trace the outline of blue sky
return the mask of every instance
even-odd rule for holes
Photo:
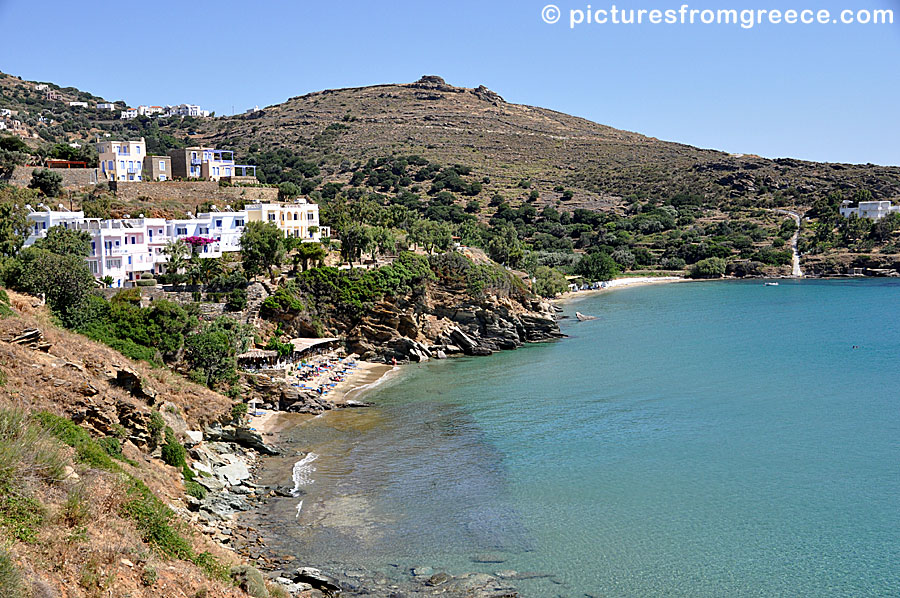
[[[140,3],[0,0],[0,70],[27,78],[73,86],[132,105],[195,102],[220,114],[281,102],[289,97],[323,89],[415,80],[424,74],[438,74],[452,84],[470,87],[484,84],[512,102],[546,107],[659,138],[728,151],[817,160],[900,165],[900,0],[742,0],[693,0],[691,8],[784,9],[894,9],[895,26],[832,25],[762,25],[748,31],[732,25],[592,25],[568,29],[568,10],[609,7],[659,9],[679,8],[681,0],[553,0],[563,11],[563,21],[552,26],[541,21],[541,10],[550,0],[413,1],[331,0],[177,2]]]

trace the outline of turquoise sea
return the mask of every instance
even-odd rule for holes
[[[563,321],[567,339],[485,357],[416,365],[366,396],[377,407],[325,415],[292,431],[297,450],[311,450],[317,456],[300,513],[282,506],[281,547],[326,562],[399,570],[423,565],[452,572],[512,570],[540,575],[514,582],[527,597],[900,596],[900,282],[884,280],[782,282],[777,288],[754,282],[676,284],[624,289],[580,299],[565,308],[597,316],[593,322]]]

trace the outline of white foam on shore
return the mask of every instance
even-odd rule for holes
[[[345,401],[350,400],[351,395],[357,397],[372,390],[391,379],[399,373],[402,368],[399,366],[394,366],[377,379],[371,382],[352,389],[345,394],[344,399]]]
[[[292,478],[294,483],[294,487],[290,493],[294,496],[298,496],[300,491],[301,486],[312,484],[311,473],[317,470],[312,464],[320,455],[310,452],[299,461],[295,463],[292,473]]]

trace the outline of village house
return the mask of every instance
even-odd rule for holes
[[[136,119],[138,115],[137,109],[132,108],[128,108],[125,110],[121,111],[120,119],[125,120]]]
[[[285,237],[299,238],[310,241],[317,241],[330,236],[330,228],[320,226],[318,204],[308,203],[303,197],[292,203],[258,203],[245,206],[249,222],[257,221],[274,223],[283,233]]]
[[[900,205],[894,205],[890,200],[877,201],[859,202],[857,207],[853,207],[853,202],[848,200],[844,200],[840,208],[840,213],[843,217],[848,218],[853,215],[862,218],[874,220],[879,220],[892,213],[900,213]]]
[[[164,110],[163,106],[144,106],[142,105],[137,108],[138,115],[143,116],[151,116],[161,114],[163,114]]]
[[[169,155],[172,160],[172,167],[174,176],[184,178],[196,178],[216,181],[257,183],[255,176],[256,166],[235,164],[233,150],[220,150],[210,147],[195,146],[181,149],[170,150]]]
[[[110,180],[123,181],[141,181],[144,161],[146,154],[146,145],[143,137],[138,141],[118,141],[104,140],[97,143],[100,172]]]
[[[162,181],[171,180],[172,176],[171,167],[171,158],[168,156],[146,156],[144,159],[143,169],[147,175],[147,180],[158,181]]]
[[[49,89],[49,85],[47,84],[36,84],[35,86],[35,90],[38,91],[48,91]]]
[[[67,104],[71,107],[81,107],[85,108],[89,107],[87,102],[79,101],[71,101]]]
[[[104,110],[113,111],[116,109],[116,105],[113,103],[98,103],[97,108],[99,110]]]

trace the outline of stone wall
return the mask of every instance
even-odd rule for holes
[[[66,169],[56,168],[51,170],[62,176],[64,188],[79,188],[94,185],[98,182],[98,173],[97,169]],[[10,184],[22,187],[26,187],[30,184],[32,177],[32,171],[37,167],[33,166],[16,166],[8,181]]]
[[[151,200],[173,200],[187,203],[191,202],[197,204],[207,201],[230,203],[240,200],[249,203],[257,200],[269,202],[278,200],[278,189],[267,187],[220,187],[218,183],[213,181],[173,181],[151,182],[125,182],[120,181],[111,183],[111,187],[115,190],[117,198],[123,201],[134,201],[140,198],[147,198]]]

